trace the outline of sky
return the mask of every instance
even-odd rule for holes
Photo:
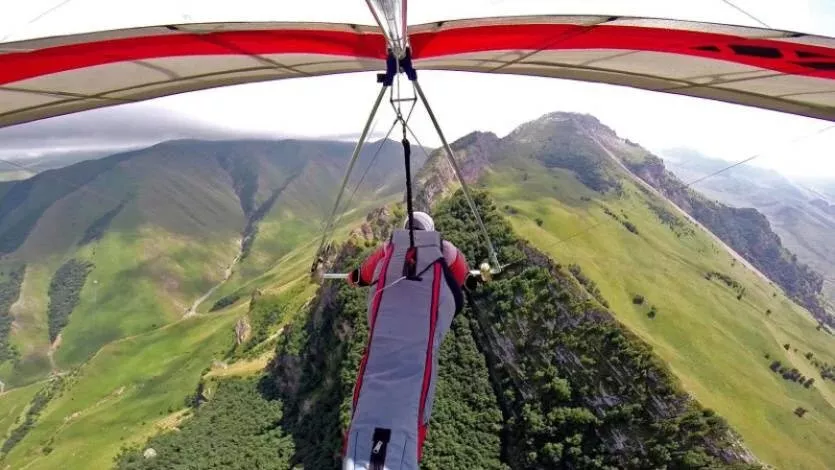
[[[794,176],[835,177],[835,131],[816,134],[830,122],[706,100],[613,86],[544,78],[429,71],[421,72],[419,79],[450,142],[475,130],[491,131],[503,136],[521,124],[553,111],[569,111],[593,114],[621,135],[659,154],[670,147],[690,147],[712,157],[736,161],[760,154],[752,163]],[[378,90],[373,73],[276,81],[201,91],[0,129],[0,158],[35,156],[50,150],[128,146],[174,138],[284,137],[351,138],[359,133]],[[95,30],[169,23],[224,21],[305,21],[374,23],[362,0],[255,1],[173,0],[114,1],[110,0],[30,0],[5,10],[0,20],[0,42]],[[534,14],[607,14],[660,17],[757,26],[757,21],[723,0],[454,0],[410,0],[409,24],[467,17]],[[773,28],[835,36],[835,0],[734,0],[734,4]],[[422,145],[435,147],[440,143],[423,109],[417,109],[411,123]],[[394,116],[386,106],[374,126],[374,136],[384,136]]]

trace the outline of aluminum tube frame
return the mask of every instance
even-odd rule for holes
[[[447,159],[452,167],[457,178],[462,187],[467,202],[476,219],[480,229],[486,241],[488,249],[490,261],[493,265],[492,268],[496,273],[500,272],[502,268],[488,232],[481,217],[478,212],[460,169],[454,157],[454,154],[442,131],[440,126],[434,113],[418,81],[414,79],[413,83],[418,96],[425,107],[436,131],[443,145]]]
[[[317,269],[325,244],[332,231],[338,209],[344,195],[345,189],[352,173],[354,167],[367,138],[370,128],[388,88],[387,86],[383,85],[375,101],[352,155],[347,169],[342,181],[337,198],[332,210],[326,227],[319,245],[311,272]]]

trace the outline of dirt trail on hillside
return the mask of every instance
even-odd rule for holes
[[[239,250],[237,255],[227,267],[224,272],[223,279],[212,287],[204,294],[193,302],[190,308],[184,313],[184,318],[188,318],[197,314],[197,308],[230,278],[236,265],[242,257],[243,253],[243,242],[242,239],[239,243]]]
[[[56,364],[54,358],[54,354],[56,350],[60,347],[62,340],[62,335],[63,334],[59,333],[54,341],[50,346],[49,350],[47,354],[51,367],[52,373],[57,372]]]

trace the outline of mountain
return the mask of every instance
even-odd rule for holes
[[[770,275],[782,273],[787,295],[804,300],[803,292],[816,292],[815,275],[794,260],[771,231],[765,218],[753,211],[739,213],[723,206],[706,206],[716,217],[716,224],[701,223],[674,204],[625,167],[656,158],[636,144],[623,138],[591,116],[554,112],[518,128],[503,138],[487,133],[474,133],[452,144],[473,184],[488,189],[519,235],[564,265],[577,264],[594,283],[619,320],[654,348],[701,403],[716,409],[740,434],[758,457],[781,468],[826,468],[834,464],[819,460],[823,449],[834,444],[816,440],[832,430],[835,399],[829,382],[820,382],[832,358],[833,337],[807,310],[800,308],[757,270],[758,265]],[[804,396],[814,404],[827,424],[813,433],[798,430],[792,412],[801,396],[778,383],[768,365],[777,359],[779,370],[800,369],[805,377],[815,376],[818,397]],[[430,174],[421,175],[421,182],[432,189],[455,183],[450,173],[444,171],[440,155],[435,155],[425,166]],[[736,226],[747,227],[738,240],[734,231],[721,231]],[[778,448],[804,449],[791,457]],[[761,410],[757,416],[738,407]],[[775,259],[767,257],[773,250],[781,255]],[[695,194],[694,201],[709,201]],[[716,234],[705,231],[713,225]],[[434,199],[424,194],[423,201]]]
[[[9,384],[24,384],[49,372],[79,365],[107,343],[158,328],[194,310],[193,302],[228,276],[241,281],[266,271],[295,245],[317,234],[332,203],[353,144],[323,141],[183,141],[170,142],[42,172],[27,180],[3,183],[0,207],[0,267],[4,273],[22,269],[25,275],[15,277],[3,316],[14,321],[0,340],[9,358],[0,368],[0,379]],[[366,175],[357,197],[397,197],[402,188],[397,156],[402,150],[399,143],[383,142],[368,146],[358,162],[358,173],[367,167],[379,147],[375,165]]]
[[[781,240],[772,230],[766,217],[755,209],[735,208],[717,203],[690,189],[664,167],[663,162],[657,157],[648,154],[642,157],[624,160],[625,164],[641,178],[707,227],[758,269],[783,288],[789,295],[811,311],[818,320],[831,326],[835,325],[835,318],[826,312],[820,298],[823,286],[823,276],[798,261],[797,256],[782,246]]]
[[[808,181],[789,179],[775,172],[752,166],[743,165],[709,178],[698,184],[698,190],[707,196],[720,202],[739,208],[752,207],[764,214],[786,248],[798,257],[800,261],[824,276],[823,292],[828,303],[835,303],[835,216],[834,196],[826,194],[827,183],[820,181]],[[664,162],[668,169],[683,181],[692,181],[727,167],[728,162],[708,158],[690,149],[671,149],[663,153]],[[816,190],[816,185],[823,189]]]
[[[707,465],[717,468],[757,468],[744,463],[751,460],[722,419],[692,402],[675,384],[670,374],[641,341],[627,332],[586,290],[590,284],[576,268],[561,268],[513,236],[511,228],[485,196],[476,199],[503,256],[525,257],[527,266],[473,294],[472,306],[457,318],[441,353],[441,373],[423,467],[428,468],[617,468],[668,465],[680,468]],[[220,422],[226,432],[212,445],[245,456],[249,465],[271,454],[283,462],[276,467],[338,468],[342,428],[346,423],[351,386],[367,333],[364,293],[343,284],[323,285],[307,316],[289,324],[278,346],[276,358],[260,383],[205,383],[203,390],[214,389],[211,400],[199,409],[187,429],[153,438],[144,449],[128,450],[119,458],[118,469],[166,468],[198,461],[203,469],[222,467],[199,437]],[[436,220],[448,238],[475,259],[486,255],[482,245],[472,242],[470,226],[475,223],[461,194],[436,206]],[[338,270],[353,265],[363,253],[366,241],[385,240],[385,232],[370,238],[360,237],[346,244],[335,262]],[[391,212],[381,210],[368,223],[388,227],[402,219]],[[247,420],[234,423],[218,419],[219,410],[232,409]],[[279,409],[258,420],[243,410],[262,408],[270,404]],[[231,437],[246,434],[244,450],[230,445]],[[259,421],[269,433],[252,433]],[[154,449],[155,459],[143,458],[148,449]],[[233,387],[247,398],[231,397]],[[256,298],[253,309],[267,299]]]
[[[66,167],[84,161],[106,157],[119,152],[112,150],[75,150],[73,151],[61,151],[35,157],[17,158],[12,157],[0,159],[0,182],[5,181],[17,181],[29,178],[40,172],[48,170]]]
[[[835,467],[830,450],[835,444],[834,338],[808,312],[736,257],[713,235],[623,165],[647,160],[649,154],[590,116],[554,112],[519,127],[506,137],[476,132],[452,144],[503,261],[513,263],[504,273],[472,294],[472,305],[457,318],[442,353],[437,397],[424,468],[753,468],[760,461],[780,468],[823,469]],[[159,258],[193,270],[165,270],[172,292],[209,272],[215,276],[174,305],[158,307],[173,320],[106,344],[77,367],[63,368],[49,380],[13,388],[0,397],[0,427],[5,433],[3,464],[13,467],[154,469],[191,466],[203,468],[337,468],[342,427],[364,339],[365,291],[333,282],[313,284],[308,274],[321,219],[333,197],[339,174],[320,162],[328,152],[310,152],[300,144],[296,151],[312,160],[283,190],[281,186],[298,168],[291,163],[250,167],[249,158],[222,160],[215,150],[196,153],[213,156],[190,168],[188,176],[220,167],[216,193],[233,194],[226,217],[237,216],[220,255],[180,256],[168,237],[153,239]],[[326,262],[335,271],[349,268],[403,218],[396,157],[388,170],[366,177],[373,190],[364,190],[339,222]],[[473,266],[487,258],[484,245],[441,153],[435,151],[416,176],[420,205],[431,207],[445,236],[462,248]],[[84,246],[101,254],[110,237],[145,236],[119,220],[137,197],[103,209],[73,237],[82,240],[108,226],[101,239]],[[68,282],[55,283],[57,299],[71,299],[81,277],[102,262],[98,257],[62,257],[43,278],[41,292],[46,292],[59,268]],[[167,224],[203,221],[201,207],[214,207],[169,191],[165,205],[184,211]],[[23,253],[29,253],[29,237],[9,256],[1,281],[13,298]],[[87,323],[80,306],[95,299],[95,287],[86,281],[61,336],[71,344],[73,323]],[[101,307],[102,315],[128,321],[120,304]],[[173,165],[180,143],[158,166]],[[155,294],[159,270],[145,278]],[[29,264],[19,294],[27,299]],[[752,224],[766,241],[771,240],[766,226]],[[124,304],[136,294],[110,292]],[[269,181],[253,190],[253,173]],[[271,210],[259,210],[279,190]],[[243,254],[239,241],[255,233]],[[196,244],[207,251],[213,242],[201,239]],[[24,221],[25,210],[7,212]],[[85,279],[112,281],[89,273]]]
[[[753,456],[782,468],[829,468],[835,417],[831,384],[821,377],[806,388],[817,365],[832,362],[832,336],[819,328],[809,313],[775,290],[770,283],[731,256],[724,246],[620,165],[601,144],[604,140],[626,158],[644,157],[644,151],[588,116],[556,113],[519,127],[505,138],[479,131],[452,143],[466,178],[495,197],[495,206],[480,195],[477,200],[503,260],[516,262],[506,275],[473,296],[473,306],[458,318],[443,351],[436,409],[427,444],[425,468],[636,468],[641,467],[697,468],[748,465]],[[366,334],[364,292],[329,284],[322,286],[306,312],[286,324],[276,346],[276,355],[265,373],[247,384],[220,381],[209,374],[197,389],[208,401],[194,408],[195,418],[178,433],[164,433],[123,452],[117,466],[122,469],[160,468],[202,459],[208,469],[221,461],[206,457],[204,436],[218,420],[219,409],[247,410],[280,403],[259,433],[256,419],[223,425],[229,434],[252,436],[245,442],[266,442],[288,466],[337,469],[341,431],[346,423],[352,383]],[[441,153],[435,152],[419,174],[419,205],[432,208],[446,237],[465,249],[472,264],[486,259],[486,251]],[[365,248],[386,236],[375,229],[401,219],[396,209],[374,212],[333,260],[336,270],[352,266]],[[218,446],[257,462],[261,445],[235,446],[223,437]],[[249,309],[253,317],[275,310],[267,297],[253,295]],[[260,391],[248,401],[232,399],[231,390],[241,386]],[[798,418],[807,411],[820,420]],[[156,458],[143,457],[152,448]]]

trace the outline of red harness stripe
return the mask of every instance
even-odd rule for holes
[[[372,304],[371,315],[367,345],[362,357],[354,390],[352,400],[352,417],[355,412],[360,392],[362,387],[363,379],[370,351],[370,347],[373,336],[377,316],[385,286],[387,272],[392,255],[394,252],[394,244],[388,244],[384,259],[384,263],[377,281],[377,286]],[[345,450],[344,445],[347,445],[347,435],[343,443],[343,455]]]
[[[430,312],[429,335],[427,345],[424,375],[419,408],[418,423],[418,434],[419,436],[418,449],[419,460],[422,453],[423,442],[425,438],[427,423],[423,423],[423,418],[425,411],[426,402],[431,380],[434,344],[435,330],[437,322],[439,305],[440,283],[442,275],[442,266],[436,262],[434,270],[434,276],[432,290],[432,300],[430,308]]]

